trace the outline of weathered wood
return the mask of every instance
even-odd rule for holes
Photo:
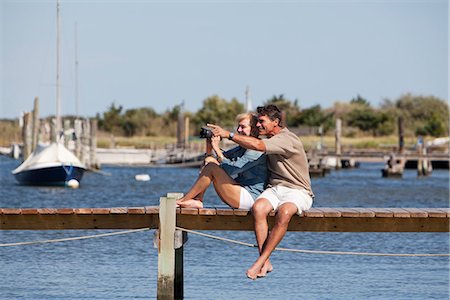
[[[125,207],[120,207],[116,208],[111,208],[110,211],[111,214],[126,214],[128,213],[128,209]]]
[[[216,215],[217,213],[216,214],[216,209],[214,208],[203,208],[199,209],[199,215]]]
[[[146,213],[145,212],[145,208],[143,207],[129,207],[127,211],[127,213],[131,215],[135,214],[137,215]]]
[[[23,143],[22,158],[24,162],[29,156],[32,152],[32,125],[33,117],[32,112],[28,112],[23,115],[23,124],[22,133]]]
[[[174,242],[176,219],[175,209],[176,199],[174,198],[160,197],[159,221],[159,238],[160,236],[158,251],[158,270],[157,293],[157,299],[174,299],[175,291],[174,287],[175,275],[175,251]]]
[[[428,217],[428,213],[425,210],[416,208],[403,208],[410,213],[410,217],[421,218],[426,218]]]
[[[57,209],[55,208],[40,208],[42,209],[37,209],[39,215],[40,214],[44,215],[49,214],[55,214],[57,213]],[[79,212],[78,210],[77,212]]]
[[[199,213],[199,209],[195,208],[181,208],[180,214],[181,212],[181,214],[194,215],[198,215]]]
[[[93,213],[93,209],[91,208],[76,208],[75,210],[74,208],[74,213],[77,214],[83,215],[84,214],[91,214]]]
[[[372,211],[364,208],[351,208],[353,209],[359,213],[359,217],[375,217],[375,212]]]
[[[337,210],[341,213],[341,217],[361,217],[360,212],[357,210],[353,208],[334,208]]]
[[[187,240],[187,233],[179,230],[175,230],[175,262],[174,295],[174,299],[184,299],[184,244]]]
[[[93,208],[92,211],[93,214],[110,214],[110,212],[111,208]]]
[[[402,218],[407,218],[411,217],[410,213],[406,210],[401,208],[388,208],[389,210],[393,212],[393,216],[395,217]]]
[[[233,214],[239,216],[244,216],[251,215],[251,212],[249,210],[241,209],[233,209]]]
[[[94,118],[90,120],[90,137],[89,142],[90,140],[89,147],[89,156],[90,168],[99,168],[99,166],[96,155],[97,143],[97,128],[98,124],[97,119]]]
[[[225,208],[216,208],[216,211],[217,215],[222,216],[229,216],[234,215],[233,209]]]
[[[449,232],[450,208],[333,208],[317,207],[303,213],[302,217],[294,216],[291,221],[288,230],[293,231],[379,232]],[[160,209],[156,206],[148,206],[146,207],[120,208],[0,208],[0,229],[7,230],[38,230],[71,229],[117,229],[158,228]],[[177,226],[195,230],[253,230],[253,219],[249,210],[218,208],[203,208],[201,209],[177,209]],[[273,215],[268,217],[269,225],[272,226],[274,219]]]
[[[39,98],[37,97],[34,98],[34,103],[32,115],[33,115],[32,130],[32,140],[31,151],[33,151],[37,148],[39,136],[39,125],[40,127],[39,120]]]
[[[426,209],[429,218],[444,218],[448,217],[447,215],[447,211],[445,209],[437,208],[428,208]]]

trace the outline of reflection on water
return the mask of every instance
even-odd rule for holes
[[[185,299],[228,299],[232,298],[285,299],[449,299],[449,258],[380,257],[319,255],[279,252],[274,253],[272,259],[275,269],[267,278],[251,281],[245,278],[245,271],[257,257],[256,249],[230,244],[189,234],[189,240],[185,247]],[[157,255],[152,243],[153,230],[131,234],[87,240],[13,247],[0,247],[0,264],[1,274],[0,287],[2,299],[151,299],[156,297]],[[86,173],[79,189],[18,186],[9,172],[17,166],[16,162],[0,156],[0,207],[131,207],[158,204],[159,198],[169,192],[184,192],[193,182],[198,170],[189,169],[130,167],[103,167],[111,176]],[[312,183],[316,197],[314,206],[345,207],[449,207],[449,173],[445,170],[435,170],[430,177],[417,178],[414,170],[407,170],[402,179],[381,178],[381,164],[361,164],[360,169],[335,171],[324,178],[314,178]],[[295,249],[401,253],[449,253],[449,236],[445,233],[327,233],[289,232],[280,246]],[[107,231],[84,231],[0,231],[0,243],[50,239],[94,234]],[[209,233],[253,243],[253,232],[217,232]],[[206,197],[209,205],[223,205],[212,190],[208,190]],[[152,178],[149,182],[135,181],[135,174],[149,174]]]

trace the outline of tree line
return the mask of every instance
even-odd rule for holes
[[[397,134],[397,118],[402,118],[406,134],[410,136],[415,135],[431,136],[436,137],[449,135],[449,107],[447,102],[434,96],[418,96],[410,94],[403,95],[396,100],[384,99],[378,108],[373,107],[368,100],[359,95],[349,101],[341,102],[335,102],[332,107],[324,108],[319,105],[303,108],[299,106],[298,100],[293,101],[280,94],[266,100],[264,104],[275,104],[283,111],[285,118],[285,124],[289,127],[320,127],[325,134],[333,130],[336,118],[341,118],[345,136],[355,136],[364,135],[379,136]],[[215,123],[227,128],[234,128],[236,115],[245,111],[244,105],[235,98],[227,100],[215,95],[204,99],[201,109],[196,112],[185,111],[183,105],[177,105],[161,114],[149,107],[125,110],[121,106],[114,103],[102,114],[97,114],[99,129],[120,136],[174,136],[176,132],[177,121],[180,113],[189,118],[190,122],[190,133],[197,136],[200,128],[207,123]]]

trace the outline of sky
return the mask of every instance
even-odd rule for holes
[[[80,116],[91,117],[108,110],[113,103],[127,109],[150,107],[161,113],[183,102],[187,111],[196,112],[206,98],[216,95],[227,100],[234,98],[245,103],[245,92],[248,86],[253,109],[274,96],[282,95],[292,101],[296,100],[302,109],[319,104],[324,108],[331,107],[336,101],[348,101],[360,95],[377,108],[384,99],[395,100],[405,94],[432,96],[448,101],[449,33],[448,17],[449,11],[448,0],[403,1],[399,0],[295,1],[169,1],[101,1],[61,0],[61,115],[75,115],[77,111],[76,95],[78,91],[78,112]],[[0,0],[0,118],[18,118],[24,112],[33,110],[33,98],[39,97],[41,118],[56,113],[56,1],[28,0]]]

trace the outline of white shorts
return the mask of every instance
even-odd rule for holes
[[[240,200],[239,209],[245,209],[250,210],[252,207],[254,203],[254,200],[252,196],[245,188],[241,187],[240,190]]]
[[[256,200],[263,198],[267,199],[271,204],[275,211],[283,204],[288,202],[292,203],[296,205],[298,209],[297,214],[301,215],[302,211],[308,210],[312,205],[313,199],[305,189],[295,189],[283,186],[278,185],[273,187],[268,188],[261,194],[260,194]]]

